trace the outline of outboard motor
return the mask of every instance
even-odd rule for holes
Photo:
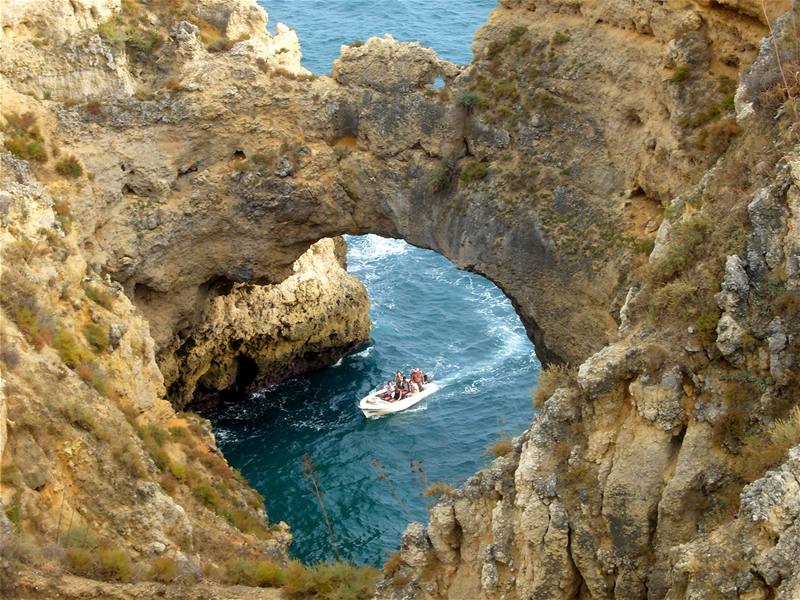
[[[426,384],[432,381],[434,376],[430,373],[425,372],[427,373],[423,373],[423,380],[424,384]]]

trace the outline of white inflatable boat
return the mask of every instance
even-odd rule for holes
[[[417,393],[398,401],[391,402],[383,400],[379,395],[385,392],[385,388],[372,392],[367,396],[361,399],[359,403],[359,409],[363,412],[366,417],[376,417],[386,415],[403,411],[417,404],[440,389],[436,383],[429,383],[425,385],[423,390]]]

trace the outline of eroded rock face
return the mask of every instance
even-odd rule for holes
[[[346,249],[344,241],[340,238],[319,240],[295,262],[293,275],[275,286],[254,286],[233,283],[233,289],[211,299],[205,317],[188,338],[162,350],[160,365],[171,402],[178,407],[188,404],[197,407],[215,402],[220,393],[228,391],[242,394],[252,387],[270,385],[289,377],[332,364],[347,352],[368,342],[371,326],[369,318],[369,299],[365,288],[355,277],[347,273],[343,259]]]
[[[35,336],[18,305],[3,306],[15,344],[24,350],[26,371],[14,371],[13,384],[23,389],[8,414],[48,414],[50,389],[68,389],[126,434],[138,456],[149,459],[116,401],[131,395],[143,421],[172,422],[155,353],[188,383],[216,389],[237,378],[240,356],[271,359],[280,348],[273,340],[303,323],[265,331],[255,325],[263,294],[281,296],[295,316],[298,305],[280,285],[296,276],[292,266],[317,240],[346,233],[395,236],[434,250],[498,283],[514,302],[542,358],[576,366],[549,398],[529,430],[515,440],[511,450],[434,507],[428,528],[413,523],[403,540],[397,578],[382,583],[381,598],[637,598],[792,597],[797,589],[794,454],[782,446],[776,428],[798,402],[798,176],[794,113],[779,88],[774,46],[790,48],[796,10],[774,21],[772,39],[751,2],[674,5],[651,2],[503,2],[474,41],[475,59],[466,69],[449,65],[418,46],[381,38],[344,50],[331,78],[306,78],[293,52],[258,34],[266,18],[250,1],[234,3],[200,2],[225,43],[211,48],[198,25],[161,14],[156,29],[164,43],[151,58],[125,52],[92,31],[80,31],[45,51],[24,36],[3,38],[3,98],[12,112],[33,111],[47,144],[77,157],[88,175],[77,182],[58,178],[50,166],[6,160],[3,239],[50,310],[78,335],[87,320],[108,325],[109,346],[92,359],[118,383],[119,396],[101,394],[91,374]],[[183,488],[160,479],[157,452],[142,483],[101,477],[127,453],[81,454],[89,434],[73,415],[64,446],[50,455],[12,427],[4,458],[26,463],[13,490],[28,523],[56,529],[51,491],[68,477],[57,461],[76,455],[85,474],[67,497],[71,507],[96,496],[100,508],[86,520],[142,556],[164,547],[178,551],[183,533],[210,531],[197,553],[214,560],[237,545],[280,557],[286,533],[272,530],[266,542],[227,524]],[[73,80],[56,83],[48,101],[38,74],[46,62],[81,66]],[[113,316],[96,308],[82,283],[109,289]],[[45,258],[31,242],[60,237],[70,219],[75,230]],[[188,460],[180,441],[169,439],[168,460]],[[214,473],[214,440],[201,434],[207,466]],[[443,92],[425,87],[437,74],[450,82]],[[113,91],[90,103],[89,84]],[[241,509],[249,496],[244,485],[231,494]],[[109,517],[111,505],[123,506],[119,523]],[[133,95],[130,81],[145,87]]]

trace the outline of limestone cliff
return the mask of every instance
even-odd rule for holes
[[[340,237],[335,240],[325,238],[316,243],[294,263],[294,275],[274,286],[232,284],[232,289],[210,299],[206,313],[190,334],[161,350],[159,364],[169,390],[168,397],[174,406],[182,406],[188,403],[195,407],[213,402],[224,392],[241,396],[252,386],[264,386],[332,364],[346,353],[368,341],[371,325],[369,318],[369,299],[365,288],[356,278],[346,272],[344,260],[346,245]]]
[[[169,380],[216,389],[236,379],[240,356],[264,355],[263,332],[233,312],[256,285],[276,295],[299,257],[321,238],[368,232],[404,238],[492,278],[512,299],[542,357],[553,366],[540,414],[509,452],[432,509],[430,527],[412,525],[379,593],[385,597],[454,598],[793,598],[797,590],[797,491],[798,393],[799,287],[797,5],[752,2],[504,1],[477,35],[471,65],[453,66],[421,47],[380,37],[343,49],[330,77],[311,77],[299,67],[296,38],[284,29],[274,38],[262,30],[266,17],[252,2],[183,2],[178,13],[162,2],[108,2],[20,3],[5,13],[1,54],[5,146],[17,158],[3,206],[19,206],[4,223],[4,236],[17,252],[8,259],[33,287],[22,298],[42,298],[101,358],[53,356],[65,326],[30,318],[43,313],[11,297],[3,306],[11,337],[24,352],[29,403],[58,398],[44,384],[48,357],[66,380],[94,385],[96,368],[108,369],[140,395],[144,421],[172,418],[153,359],[157,347]],[[145,339],[142,363],[124,353],[135,335],[108,330],[123,352],[109,351],[89,322],[102,327],[96,284],[119,292],[120,324]],[[59,483],[67,477],[15,430],[18,417],[9,394],[10,434],[2,460],[45,465]],[[11,489],[36,508],[53,497],[38,468]],[[43,212],[28,226],[20,184],[35,186],[35,198],[53,198],[58,218]],[[77,481],[75,489],[125,508],[133,497]],[[168,438],[167,462],[147,463],[151,479],[170,466],[182,442]],[[128,539],[106,512],[91,522],[102,533]],[[97,469],[119,460],[100,439]],[[49,250],[68,224],[71,253]],[[69,293],[57,297],[64,273],[74,273]],[[75,288],[85,271],[89,277],[86,303]],[[96,410],[118,410],[100,394]],[[31,509],[26,527],[35,528],[41,514]],[[152,443],[143,429],[136,451]],[[441,91],[430,86],[438,75],[447,83]]]

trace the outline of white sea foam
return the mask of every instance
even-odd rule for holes
[[[369,234],[356,241],[349,239],[349,260],[354,262],[369,263],[377,261],[389,256],[394,256],[406,253],[410,248],[408,244],[402,240],[381,237],[373,234]]]

